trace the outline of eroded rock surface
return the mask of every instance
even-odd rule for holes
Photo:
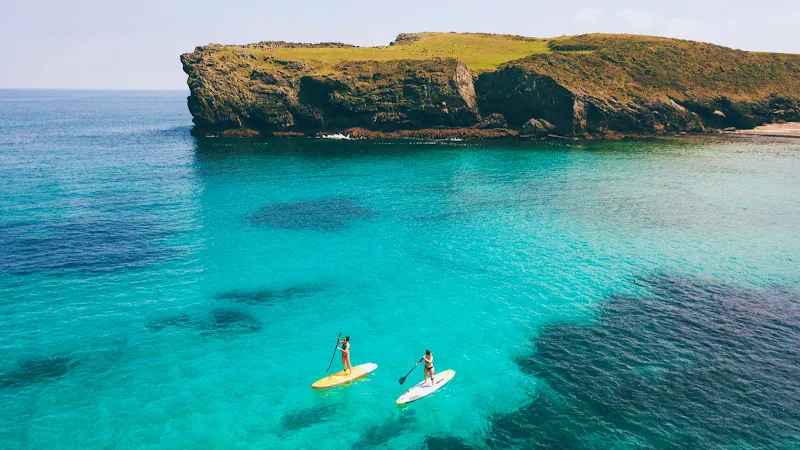
[[[462,130],[465,137],[519,136],[537,138],[549,135],[599,137],[709,132],[728,128],[747,129],[767,123],[800,121],[800,55],[752,53],[697,42],[639,36],[595,34],[549,39],[548,50],[498,65],[495,70],[471,70],[457,58],[427,58],[364,60],[357,48],[338,43],[302,44],[268,41],[242,46],[207,45],[181,56],[191,93],[188,103],[195,122],[195,135],[314,135],[321,132],[355,132],[368,137],[456,134],[441,130]],[[419,44],[420,34],[402,34],[386,49]],[[339,62],[320,62],[321,55],[302,52],[338,52]],[[291,49],[291,53],[274,53],[274,49]],[[479,130],[508,130],[481,134]]]

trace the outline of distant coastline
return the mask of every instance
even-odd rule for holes
[[[647,136],[738,132],[773,123],[800,122],[800,55],[747,52],[699,42],[634,35],[593,34],[546,39],[470,33],[403,33],[387,47],[359,47],[338,43],[304,44],[267,41],[242,46],[208,45],[181,56],[190,91],[188,104],[195,126],[191,132],[198,136],[315,136],[338,133],[363,138],[489,139],[494,138],[537,139],[571,138],[612,139]]]

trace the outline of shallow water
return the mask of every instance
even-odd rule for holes
[[[800,143],[793,140],[684,138],[612,143],[379,142],[302,139],[259,141],[192,138],[183,92],[110,92],[0,91],[0,388],[0,448],[372,448],[543,447],[547,448],[792,447],[800,445]],[[313,391],[309,384],[324,375],[338,331],[352,336],[353,364],[374,361],[380,367],[363,381],[327,391]],[[454,369],[457,377],[435,395],[402,408],[393,404],[404,388],[423,377],[418,369],[402,388],[397,382],[428,347],[434,352],[437,370]]]

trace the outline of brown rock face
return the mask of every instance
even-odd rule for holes
[[[546,136],[556,129],[555,125],[543,119],[529,119],[522,127],[520,131],[520,135],[540,138]]]
[[[557,131],[561,134],[573,134],[575,95],[546,75],[542,75],[517,67],[509,67],[498,71],[481,74],[477,79],[478,104],[482,114],[498,113],[504,115],[510,127],[519,128],[533,117],[542,118],[555,125]]]
[[[299,131],[309,133],[320,131],[339,131],[354,127],[378,130],[413,129],[439,127],[467,127],[477,122],[479,118],[472,75],[462,63],[452,59],[349,62],[339,65],[340,74],[330,75],[307,74],[306,67],[284,64],[285,69],[272,72],[252,70],[221,72],[203,51],[182,56],[190,87],[189,108],[194,118],[196,134],[212,134],[232,128],[248,128],[265,132]]]
[[[507,126],[507,122],[505,118],[502,114],[492,113],[479,122],[475,127],[479,129],[483,129],[506,128]]]
[[[641,36],[585,35],[550,40],[550,53],[536,54],[506,63],[497,69],[474,74],[461,61],[451,58],[362,61],[355,58],[323,67],[312,59],[277,58],[274,49],[351,51],[351,47],[340,43],[302,44],[268,41],[242,46],[207,45],[181,56],[191,94],[187,101],[198,135],[220,134],[242,136],[268,134],[284,136],[353,130],[363,136],[519,136],[537,138],[549,135],[592,137],[700,132],[729,128],[746,129],[770,122],[800,121],[800,56],[748,53],[707,44]],[[420,35],[402,33],[392,45],[404,45],[420,40]]]
[[[475,93],[471,75],[464,65],[455,60],[432,60],[428,61],[355,62],[346,64],[346,76],[304,76],[300,78],[297,92],[298,108],[307,112],[301,128],[335,131],[353,127],[381,130],[414,129],[439,126],[464,127],[477,122],[478,112],[475,102]]]

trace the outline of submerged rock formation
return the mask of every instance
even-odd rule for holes
[[[800,120],[800,55],[751,53],[698,42],[630,35],[585,35],[544,40],[509,36],[426,33],[400,35],[390,47],[360,48],[337,43],[311,44],[264,42],[242,46],[208,45],[181,56],[191,93],[188,102],[197,135],[308,135],[343,132],[369,137],[438,136],[490,137],[514,135],[533,139],[548,136],[601,137],[705,132],[733,127],[741,130],[768,123]]]

